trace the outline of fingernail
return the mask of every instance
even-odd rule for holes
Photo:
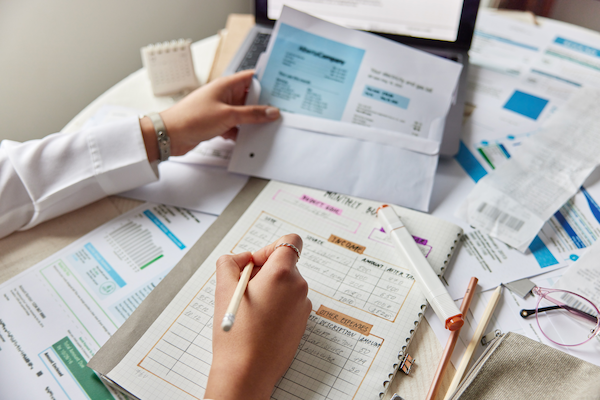
[[[270,119],[278,119],[280,115],[279,109],[274,107],[268,107],[265,112],[267,118]]]

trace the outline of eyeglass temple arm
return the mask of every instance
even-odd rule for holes
[[[567,309],[568,311],[578,315],[595,323],[598,323],[598,318],[590,314],[572,307],[565,304],[561,306],[558,305],[538,308],[538,312],[545,312],[555,310],[562,308]],[[523,309],[519,312],[522,318],[526,318],[536,313],[536,309]]]

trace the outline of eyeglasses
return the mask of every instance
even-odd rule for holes
[[[520,311],[521,317],[526,318],[535,314],[538,325],[541,331],[551,342],[563,346],[576,346],[581,345],[589,341],[595,336],[600,339],[597,335],[600,327],[599,310],[591,301],[575,293],[565,290],[534,287],[532,292],[540,297],[535,309],[524,309]]]

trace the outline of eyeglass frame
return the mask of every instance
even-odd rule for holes
[[[536,286],[532,289],[532,293],[540,296],[535,309],[522,309],[519,315],[523,318],[527,318],[535,313],[536,321],[541,332],[551,342],[560,346],[571,347],[579,346],[584,344],[596,337],[599,339],[598,333],[600,333],[600,311],[596,305],[590,300],[576,293],[566,290],[560,289],[544,288]],[[553,310],[559,308],[563,308],[570,312],[580,316],[591,321],[595,321],[595,327],[592,329],[588,339],[578,344],[565,344],[557,342],[548,337],[541,326],[538,317],[538,312],[544,312]],[[584,300],[591,304],[599,317],[594,316],[564,303],[558,304],[556,300],[545,296],[555,292],[564,292]],[[539,308],[541,302],[544,298],[549,301],[557,305],[554,306]]]

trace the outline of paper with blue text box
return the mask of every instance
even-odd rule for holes
[[[290,8],[285,7],[274,29],[272,39],[266,52],[268,59],[266,66],[258,73],[262,89],[259,103],[275,105],[284,111],[389,130],[439,142],[442,136],[445,117],[454,97],[462,65],[369,33],[349,29],[327,22]]]
[[[454,63],[363,32],[353,31],[323,21],[291,9],[285,9],[274,31],[270,47],[266,52],[267,64],[260,72],[260,94],[255,93],[248,99],[278,106],[284,113],[281,121],[258,127],[242,126],[229,168],[231,171],[290,182],[398,204],[422,210],[428,208],[445,117],[452,101],[461,67]]]

